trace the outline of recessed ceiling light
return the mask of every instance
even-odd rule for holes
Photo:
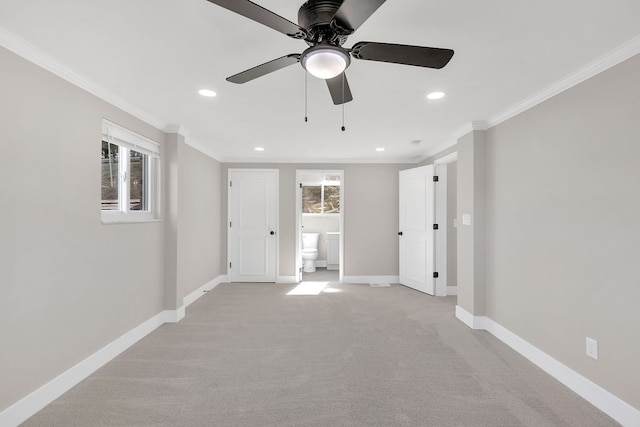
[[[427,98],[431,100],[435,100],[443,98],[445,95],[445,93],[443,92],[432,92],[427,95]]]
[[[385,151],[385,148],[379,147],[380,148],[376,148],[377,153],[378,152],[382,152]]]
[[[261,152],[265,150],[263,147],[255,147],[254,150],[257,151]]]
[[[214,97],[217,95],[216,92],[213,91],[208,89],[202,89],[198,91],[199,94],[206,97]]]

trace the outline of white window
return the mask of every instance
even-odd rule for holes
[[[340,189],[339,182],[324,182],[320,183],[302,183],[302,214],[314,214],[318,215],[331,214],[340,214]]]
[[[150,221],[158,219],[159,205],[159,171],[160,165],[159,144],[107,120],[103,120],[102,127],[101,170],[101,214],[103,222],[133,222]]]

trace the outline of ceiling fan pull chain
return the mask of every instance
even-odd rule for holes
[[[344,132],[346,130],[345,123],[345,101],[344,103],[345,97],[345,74],[343,71],[342,76],[342,125],[341,130]]]
[[[305,122],[308,122],[308,97],[307,93],[308,89],[308,73],[305,69]]]

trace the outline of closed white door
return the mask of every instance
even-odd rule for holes
[[[229,173],[228,245],[229,275],[231,282],[276,282],[277,244],[277,208],[278,201],[277,192],[278,170],[247,170],[231,169]]]
[[[434,184],[433,180],[434,170],[433,165],[400,171],[399,206],[399,269],[400,283],[431,295],[435,295],[434,264]]]

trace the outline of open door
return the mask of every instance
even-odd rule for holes
[[[434,172],[434,165],[429,165],[400,172],[399,179],[399,279],[401,284],[431,295],[435,295],[434,262],[434,206],[435,190],[433,178]]]
[[[228,221],[228,244],[229,276],[231,282],[276,282],[277,246],[277,213],[278,201],[277,194],[278,170],[229,169]]]

